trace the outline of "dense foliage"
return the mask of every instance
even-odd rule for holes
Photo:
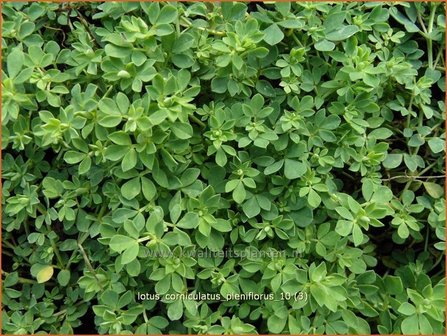
[[[445,150],[445,20],[443,3],[139,3],[3,3],[2,50],[2,233],[3,333],[47,333],[191,333],[394,334],[445,334],[445,204],[444,200]],[[197,294],[197,298],[174,296],[175,294]]]

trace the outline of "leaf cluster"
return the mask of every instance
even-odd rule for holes
[[[200,334],[445,334],[445,211],[443,178],[445,170],[445,18],[443,6],[437,2],[261,3],[221,2],[211,3],[107,2],[71,3],[33,2],[2,5],[2,221],[3,333]],[[186,293],[215,295],[212,299],[167,298]],[[271,298],[239,300],[236,296],[249,293]],[[141,299],[141,294],[155,295],[157,299]]]

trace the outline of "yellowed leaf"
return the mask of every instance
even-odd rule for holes
[[[38,283],[42,283],[46,282],[51,279],[52,276],[54,272],[54,270],[52,266],[45,266],[38,272],[36,276],[37,280]]]

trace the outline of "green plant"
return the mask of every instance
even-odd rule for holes
[[[2,50],[2,248],[3,332],[10,334],[50,333],[163,334],[445,334],[445,209],[443,180],[445,173],[445,16],[441,2],[274,3],[44,2],[18,3],[3,3]]]

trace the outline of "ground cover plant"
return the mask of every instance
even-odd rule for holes
[[[8,334],[54,333],[147,334],[164,333],[199,334],[445,334],[445,212],[444,189],[445,161],[445,9],[443,3],[223,3],[100,3],[32,3],[4,3],[2,33],[2,332]]]

